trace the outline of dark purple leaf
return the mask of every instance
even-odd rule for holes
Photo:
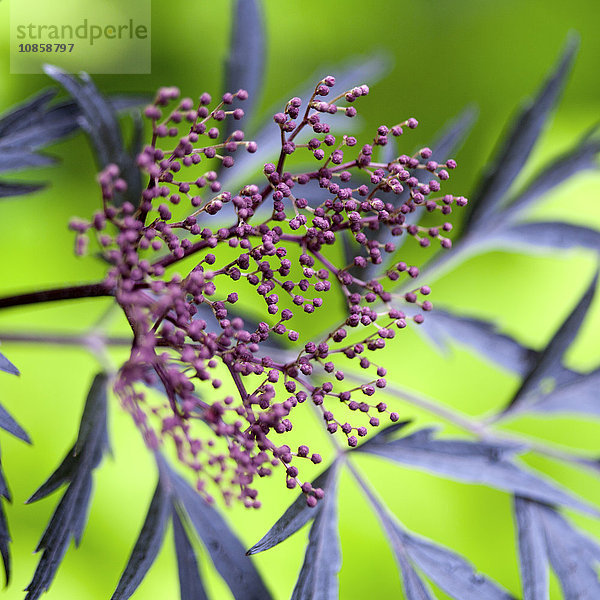
[[[101,372],[94,379],[87,397],[80,424],[78,436],[74,445],[57,468],[32,496],[26,502],[31,503],[47,496],[65,483],[73,479],[79,472],[84,471],[90,472],[99,465],[105,451],[109,450],[107,427],[107,376]]]
[[[20,372],[16,366],[10,361],[0,352],[0,370],[9,373],[9,374],[20,375]]]
[[[46,90],[6,113],[0,120],[0,171],[15,171],[19,169],[46,166],[54,163],[55,159],[49,156],[37,154],[36,150],[64,138],[79,129],[81,116],[81,112],[77,104],[72,101],[48,105],[55,95],[57,90]],[[45,184],[32,184],[28,182],[0,182],[0,198],[32,193],[44,188]],[[138,106],[147,100],[138,96],[115,95],[107,100],[111,107],[118,111]]]
[[[514,445],[451,439],[433,439],[433,429],[422,429],[406,437],[390,440],[383,435],[379,436],[377,440],[362,445],[359,449],[415,468],[421,469],[459,481],[470,483],[482,484],[544,502],[563,505],[596,516],[600,515],[600,511],[538,474],[514,462],[510,459],[524,449]]]
[[[32,184],[24,182],[0,182],[0,198],[29,194],[40,190],[47,186],[43,183],[36,183]]]
[[[537,222],[520,223],[503,228],[494,233],[492,239],[496,242],[512,251],[517,251],[521,249],[531,251],[532,248],[550,249],[554,248],[567,249],[578,247],[586,247],[600,252],[600,232],[583,226],[560,222]]]
[[[4,408],[1,404],[0,407],[0,428],[1,428],[10,433],[16,437],[27,443],[31,443],[31,439],[25,431]]]
[[[495,582],[476,572],[471,564],[462,557],[448,549],[435,545],[431,541],[419,538],[409,533],[379,500],[367,484],[355,473],[359,483],[375,512],[389,541],[403,576],[404,587],[408,598],[417,600],[433,598],[426,586],[419,578],[414,569],[418,568],[443,590],[457,600],[509,600],[513,597]]]
[[[81,486],[79,487],[77,497],[75,498],[74,503],[77,509],[73,516],[73,520],[71,525],[72,529],[72,535],[77,548],[80,544],[88,517],[89,513],[93,481],[91,476],[84,478]]]
[[[7,522],[3,507],[0,505],[0,555],[1,553],[4,568],[5,578],[5,586],[9,585],[11,573],[11,560],[9,548],[9,544],[11,540]]]
[[[77,456],[74,446],[65,457],[61,463],[56,469],[26,502],[28,504],[35,502],[47,496],[75,477],[74,476],[80,463]]]
[[[156,558],[162,545],[170,511],[170,494],[163,482],[159,479],[157,486],[140,533],[115,591],[110,600],[125,600],[133,594],[141,582]]]
[[[316,507],[311,508],[307,504],[305,495],[301,492],[296,499],[259,542],[258,542],[247,551],[247,555],[255,554],[269,549],[273,547],[286,539],[303,527],[306,523],[315,518],[317,514],[322,510],[323,503],[319,502]],[[312,483],[313,488],[322,488],[327,496],[331,487],[335,482],[336,475],[332,465],[320,474]]]
[[[557,102],[571,68],[578,45],[578,38],[572,34],[569,38],[558,62],[547,78],[534,100],[525,106],[518,116],[512,119],[507,133],[486,169],[485,173],[476,191],[472,196],[470,204],[471,209],[466,221],[463,233],[475,228],[497,210],[526,162],[547,121]]]
[[[543,197],[550,191],[574,175],[585,170],[593,170],[597,168],[597,156],[600,151],[600,139],[594,136],[598,130],[596,126],[580,140],[570,150],[559,156],[546,166],[531,182],[510,204],[511,217],[518,212],[522,212],[526,207],[530,206],[538,199]]]
[[[120,113],[124,112],[128,112],[134,115],[139,115],[139,108],[147,104],[152,101],[152,97],[144,94],[111,94],[107,99],[114,110]]]
[[[566,414],[579,413],[600,417],[600,368],[588,374],[581,374],[574,379],[562,385],[557,385],[553,390],[537,399],[523,408],[533,411],[547,413],[562,413]]]
[[[539,353],[536,362],[523,381],[520,387],[504,411],[505,413],[518,407],[528,395],[539,391],[540,386],[545,378],[553,375],[555,371],[561,367],[562,357],[575,338],[590,306],[594,296],[598,278],[598,271],[584,294],[572,311],[542,352]]]
[[[375,434],[371,436],[361,445],[360,445],[356,451],[365,450],[372,444],[385,444],[397,433],[413,422],[410,420],[406,420],[397,422],[387,427],[381,429]]]
[[[0,150],[0,172],[13,172],[24,169],[35,167],[39,168],[56,164],[57,159],[47,155],[30,153],[27,149],[23,150],[11,147],[6,148],[2,147]]]
[[[443,350],[447,350],[447,343],[452,340],[471,348],[480,356],[482,355],[514,373],[525,375],[535,363],[537,352],[522,345],[513,338],[499,332],[493,323],[472,317],[455,314],[437,307],[426,316],[424,322],[418,329],[437,346]]]
[[[239,89],[245,89],[248,93],[248,99],[241,103],[245,114],[244,121],[249,122],[253,115],[253,110],[259,100],[263,85],[265,66],[265,46],[264,21],[260,0],[235,0],[234,5],[230,49],[226,62],[225,75],[225,92],[235,93]],[[238,128],[235,121],[228,119],[225,138],[229,137],[233,130]]]
[[[600,584],[598,580],[597,565],[584,560],[582,549],[578,544],[578,540],[569,538],[563,528],[554,524],[554,530],[550,534],[552,541],[548,548],[549,559],[560,582],[566,600],[597,600],[600,596]],[[545,530],[548,531],[548,523]]]
[[[136,205],[139,200],[139,196],[141,192],[141,180],[140,173],[133,158],[125,149],[115,109],[105,97],[101,95],[87,74],[82,74],[80,79],[57,67],[50,65],[44,65],[45,72],[63,86],[77,104],[81,112],[81,116],[78,120],[79,124],[88,134],[96,152],[96,156],[99,167],[103,168],[108,164],[113,163],[119,166],[122,178],[127,182],[128,189],[124,194],[124,198]]]
[[[397,554],[396,557],[401,571],[403,586],[407,600],[435,600],[435,598],[426,582],[422,580],[406,557],[402,554]]]
[[[35,551],[44,551],[27,590],[26,600],[36,600],[50,585],[72,537],[78,546],[87,519],[92,487],[92,471],[98,466],[104,452],[108,447],[106,417],[107,393],[106,395],[107,376],[99,373],[94,379],[87,398],[83,413],[76,443],[56,470],[27,502],[32,502],[46,496],[68,482],[67,488],[51,518]]]
[[[530,537],[536,535],[536,574],[538,587],[542,585],[539,579],[543,574],[540,562],[540,540],[544,539],[545,553],[560,582],[565,600],[596,600],[600,595],[600,582],[598,578],[597,569],[600,562],[600,545],[574,528],[555,510],[550,506],[518,498],[517,507],[521,514],[517,514],[519,528],[524,527],[523,535]],[[536,595],[526,596],[525,600],[534,600],[547,597],[540,594]],[[527,576],[532,579],[532,572]]]
[[[208,599],[201,580],[195,551],[188,537],[177,511],[173,507],[172,514],[172,518],[174,538],[177,559],[180,589],[180,600],[206,600]]]
[[[0,458],[0,497],[5,499],[10,502],[12,501],[11,493],[6,482],[2,468],[2,462]]]
[[[57,92],[54,88],[43,91],[19,105],[10,109],[0,117],[0,139],[12,132],[16,130],[29,127],[37,122],[37,121],[43,113],[46,106],[55,96]]]
[[[135,157],[139,155],[143,149],[145,132],[144,131],[144,123],[139,113],[133,113],[132,117],[133,129],[129,145],[129,152],[131,156]]]
[[[85,494],[85,489],[90,485],[91,475],[82,471],[74,476],[69,486],[60,501],[35,551],[44,551],[32,579],[26,589],[27,593],[25,600],[36,600],[43,592],[47,591],[52,581],[68,547],[70,538],[80,533],[79,524],[86,518],[81,514],[87,512],[87,506],[79,502]]]
[[[216,569],[226,582],[236,600],[269,600],[271,596],[255,568],[250,558],[245,555],[244,547],[219,513],[202,498],[186,481],[170,469],[169,474],[174,490],[174,494],[189,517],[190,521],[209,553]]]
[[[11,572],[11,561],[9,547],[11,539],[6,516],[4,512],[3,502],[0,498],[0,552],[3,562],[5,577],[5,585],[9,584]],[[5,480],[0,459],[0,497],[10,502],[11,500],[11,495]]]
[[[513,596],[495,582],[476,572],[471,564],[458,554],[424,539],[405,533],[403,537],[404,546],[412,562],[422,571],[440,588],[457,600],[514,600]]]
[[[538,504],[527,499],[516,496],[514,500],[516,522],[517,524],[519,552],[519,564],[522,582],[524,600],[548,600],[548,566],[546,550],[546,542],[542,524],[537,510]]]
[[[97,152],[99,161],[102,166],[112,163],[119,163],[123,146],[122,136],[119,128],[115,111],[106,100],[102,97],[89,77],[85,74],[80,79],[55,66],[45,64],[44,69],[46,74],[62,85],[71,96],[77,104],[81,112],[80,124],[89,134]]]
[[[78,130],[84,118],[77,102],[70,100],[54,104],[32,122],[13,129],[0,139],[0,149],[17,147],[22,150],[33,151],[64,138]],[[146,100],[139,96],[124,96],[116,95],[107,98],[110,110],[119,112],[135,108]]]
[[[324,498],[320,501],[323,505],[316,516],[311,527],[303,564],[290,600],[337,600],[339,596],[339,586],[338,575],[342,562],[337,513],[337,482],[338,468],[336,462],[332,466],[331,480]]]
[[[47,125],[17,130],[0,140],[0,151],[4,156],[17,148],[21,156],[28,154],[66,137],[79,129],[79,124],[78,117],[70,111],[64,110],[64,115],[61,119],[52,117]]]

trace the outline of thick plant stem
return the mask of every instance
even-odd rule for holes
[[[131,347],[132,339],[128,337],[109,336],[105,337],[100,334],[84,334],[78,335],[58,333],[45,333],[39,334],[11,332],[4,332],[0,331],[0,342],[28,343],[45,345],[72,346],[85,346],[97,341],[109,346],[118,346]]]
[[[111,296],[113,295],[110,289],[103,281],[99,283],[65,287],[51,289],[0,298],[0,309],[27,305],[41,303],[84,298]]]

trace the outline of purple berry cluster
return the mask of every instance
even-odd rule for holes
[[[245,113],[236,105],[247,98],[245,90],[225,94],[216,105],[205,92],[197,104],[174,88],[162,88],[144,113],[152,127],[152,138],[136,161],[149,180],[137,205],[121,201],[127,186],[116,165],[108,165],[99,175],[103,205],[90,222],[73,221],[70,226],[77,232],[76,251],[84,254],[91,234],[110,267],[105,284],[114,294],[133,332],[132,351],[116,377],[115,391],[139,428],[148,446],[154,450],[171,439],[179,460],[194,471],[198,490],[210,501],[212,489],[218,489],[227,503],[237,497],[248,507],[260,507],[254,480],[271,474],[274,466],[283,465],[287,488],[300,487],[312,507],[324,493],[299,479],[302,461],[318,464],[323,458],[304,444],[294,450],[277,438],[292,430],[293,413],[300,404],[310,403],[320,412],[328,433],[342,436],[350,448],[384,420],[397,421],[400,416],[372,397],[386,386],[386,368],[373,362],[373,355],[410,322],[422,323],[423,313],[432,309],[429,286],[419,286],[400,296],[389,291],[400,278],[417,278],[418,268],[399,261],[375,279],[361,278],[360,272],[396,253],[395,243],[379,241],[378,231],[385,227],[393,236],[410,235],[424,248],[434,240],[449,249],[450,222],[426,228],[407,222],[407,215],[419,209],[449,215],[454,205],[464,206],[466,198],[438,194],[456,161],[434,162],[430,148],[386,162],[376,162],[377,148],[418,125],[414,117],[393,126],[380,125],[371,143],[360,146],[353,135],[335,136],[325,118],[340,112],[351,118],[357,114],[353,102],[370,92],[365,84],[329,98],[336,79],[330,76],[319,82],[306,105],[296,96],[273,119],[282,136],[279,159],[263,166],[263,182],[225,191],[218,174],[235,166],[237,153],[258,151],[239,129],[223,140],[220,125],[227,119],[240,120]],[[303,315],[313,315],[329,329],[316,339],[305,339]],[[347,264],[336,264],[343,236],[356,240],[357,255]],[[358,367],[368,373],[369,383],[357,386],[347,383],[345,373]],[[348,308],[342,321],[331,325],[326,310],[338,306],[342,295]],[[290,161],[314,166],[292,173],[283,168]],[[260,323],[248,317],[249,309],[263,313]],[[404,303],[419,307],[408,315],[402,310]],[[421,170],[429,177],[415,176]]]

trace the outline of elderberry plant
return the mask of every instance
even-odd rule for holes
[[[227,92],[216,101],[206,92],[197,99],[181,98],[177,87],[161,88],[135,121],[134,142],[129,149],[124,143],[116,111],[141,104],[139,98],[104,97],[85,74],[80,79],[48,65],[46,71],[73,99],[49,106],[54,92],[44,92],[0,119],[0,166],[6,171],[48,164],[51,159],[36,150],[83,127],[92,142],[99,167],[98,212],[72,219],[76,254],[108,265],[102,281],[0,298],[0,310],[37,303],[110,296],[131,330],[126,339],[97,333],[84,337],[0,335],[2,341],[76,343],[94,348],[103,369],[92,381],[76,441],[59,466],[27,501],[31,503],[67,486],[36,549],[42,556],[24,597],[34,600],[49,588],[72,538],[78,546],[85,526],[95,471],[109,448],[107,405],[110,390],[132,418],[157,464],[158,482],[143,526],[111,599],[130,598],[153,563],[172,522],[182,599],[206,598],[193,541],[199,537],[235,599],[268,599],[272,595],[249,556],[276,546],[311,521],[308,546],[291,598],[337,599],[341,552],[337,522],[337,490],[340,471],[346,468],[358,484],[381,523],[397,561],[406,599],[436,599],[439,590],[458,600],[548,598],[548,569],[554,569],[567,599],[599,597],[600,546],[561,515],[562,507],[599,517],[599,509],[525,465],[519,456],[531,451],[598,473],[598,460],[495,428],[517,414],[571,412],[598,417],[597,370],[585,375],[565,367],[563,357],[577,333],[593,300],[598,276],[543,350],[529,349],[484,321],[432,306],[429,282],[467,257],[509,244],[555,248],[583,246],[600,252],[600,233],[584,226],[520,220],[534,201],[578,171],[595,168],[600,142],[593,131],[516,193],[513,186],[557,100],[576,51],[573,39],[536,97],[518,116],[470,202],[442,189],[457,165],[452,157],[474,118],[470,110],[451,123],[431,148],[415,144],[415,117],[380,125],[365,144],[347,129],[370,88],[352,76],[373,72],[373,63],[321,79],[307,93],[287,98],[266,125],[250,137],[239,126],[259,87],[260,36],[236,35],[243,23],[262,31],[257,3],[237,2],[232,50],[226,71]],[[355,463],[365,453],[460,481],[491,486],[513,495],[523,592],[514,593],[482,574],[461,555],[409,531],[388,509]],[[473,418],[401,387],[378,357],[406,327],[413,327],[440,348],[452,338],[523,378],[519,389],[494,416]],[[221,502],[259,509],[260,478],[278,476],[295,499],[264,537],[247,551],[217,508]],[[432,426],[411,431],[398,400],[420,408],[470,433],[471,439],[440,436]],[[331,439],[330,447],[309,439],[295,447],[285,442],[300,411],[314,411]],[[405,238],[422,248],[437,244],[440,250],[423,268],[401,260]],[[10,573],[9,534],[5,514],[0,509],[0,547],[8,580]],[[0,428],[29,443],[25,430],[0,406]],[[39,185],[0,182],[2,197],[35,192]],[[115,366],[105,350],[111,345],[128,347],[127,359]],[[450,240],[454,207],[467,214],[460,232]],[[19,370],[0,353],[0,369],[18,376]],[[335,323],[327,308],[343,305],[343,318]],[[0,471],[0,496],[11,499]]]

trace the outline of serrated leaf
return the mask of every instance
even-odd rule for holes
[[[208,600],[200,575],[195,551],[188,537],[177,511],[173,507],[172,514],[172,518],[174,538],[177,559],[180,590],[180,600]]]
[[[594,507],[567,492],[535,472],[510,460],[523,449],[514,445],[451,439],[432,439],[433,429],[422,429],[406,437],[390,440],[382,436],[377,441],[362,445],[358,450],[381,456],[387,459],[463,482],[481,484],[548,503],[559,504],[597,517],[600,512]]]
[[[27,443],[31,443],[31,439],[25,431],[4,408],[1,404],[0,407],[0,428],[1,428],[10,433],[16,437]]]
[[[11,560],[9,548],[9,544],[11,541],[8,525],[4,511],[3,506],[0,506],[0,553],[2,557],[5,577],[5,586],[9,585],[11,573]]]
[[[405,533],[403,537],[404,546],[413,563],[421,570],[439,587],[455,599],[460,600],[514,600],[514,597],[492,580],[476,572],[471,564],[458,554],[445,548],[436,545],[427,540]]]
[[[2,467],[2,462],[0,457],[0,497],[5,499],[9,502],[12,502],[11,494],[5,479]]]
[[[597,156],[600,151],[600,140],[597,136],[599,127],[595,126],[592,130],[588,132],[570,149],[545,166],[542,170],[509,204],[509,217],[513,219],[538,199],[543,197],[549,192],[574,175],[585,170],[592,170],[597,168]]]
[[[107,97],[108,100],[113,109],[119,113],[124,112],[130,112],[134,117],[139,115],[139,108],[147,104],[152,101],[151,95],[141,94],[136,94],[119,93],[113,94]]]
[[[20,372],[16,366],[10,361],[0,352],[0,370],[9,373],[9,374],[20,375]]]
[[[156,557],[162,545],[170,511],[170,494],[161,480],[159,479],[143,525],[134,547],[111,600],[125,600],[133,594],[143,579]]]
[[[512,122],[507,133],[489,164],[478,188],[471,198],[470,209],[463,231],[464,233],[477,227],[479,223],[490,217],[497,209],[525,164],[550,115],[556,104],[571,68],[578,46],[578,38],[571,34],[558,62],[549,75],[534,100],[526,106]]]
[[[141,192],[141,174],[133,159],[125,149],[115,110],[107,99],[101,95],[87,74],[83,74],[78,78],[55,66],[49,65],[44,65],[44,71],[64,87],[67,92],[73,97],[81,112],[80,125],[88,134],[96,152],[97,163],[101,169],[112,162],[120,167],[120,175],[127,183],[127,191],[122,195],[136,206]]]
[[[32,184],[23,182],[0,182],[0,198],[23,195],[29,194],[40,190],[47,186],[45,183]]]
[[[204,500],[182,477],[170,469],[169,474],[174,490],[174,494],[185,510],[195,530],[207,549],[216,568],[227,584],[236,600],[269,600],[271,596],[251,560],[245,554],[244,547],[219,513]]]
[[[73,539],[76,547],[80,545],[89,514],[90,506],[90,502],[93,484],[92,477],[90,476],[84,479],[82,484],[78,490],[77,498],[75,498],[74,503],[78,509],[74,515],[71,526]]]
[[[225,75],[225,92],[235,93],[239,89],[245,89],[248,93],[248,99],[243,102],[246,123],[252,118],[254,108],[259,100],[259,93],[262,89],[264,77],[265,49],[264,21],[259,0],[236,0],[234,4],[230,49],[226,62]],[[236,127],[234,120],[228,119],[225,137],[226,139]]]
[[[558,385],[551,391],[534,400],[524,408],[533,411],[547,413],[562,413],[567,414],[580,413],[600,417],[600,368],[588,374],[582,374],[562,385]]]
[[[521,385],[505,409],[504,413],[514,410],[526,399],[527,395],[537,391],[545,378],[552,375],[554,371],[561,367],[562,359],[564,354],[575,338],[593,300],[598,279],[598,271],[582,297],[547,345],[543,351],[539,353],[535,364],[526,376]]]
[[[39,168],[52,165],[57,163],[57,159],[48,155],[31,153],[27,150],[23,150],[15,148],[3,148],[0,148],[0,172],[12,172],[35,167]]]
[[[367,483],[363,481],[353,467],[351,467],[360,485],[376,514],[388,539],[402,574],[405,591],[409,600],[416,600],[433,598],[426,585],[420,579],[414,569],[415,565],[440,588],[457,600],[511,600],[512,596],[495,582],[476,572],[471,564],[454,552],[422,538],[417,537],[408,532],[380,501]]]
[[[69,484],[50,520],[35,551],[43,552],[33,577],[27,588],[26,600],[36,600],[50,585],[72,538],[79,544],[87,518],[91,494],[93,470],[97,467],[107,446],[106,405],[107,401],[106,394],[107,376],[101,373],[95,376],[89,392],[83,413],[76,443],[56,470],[28,501],[29,503],[44,497],[65,483]]]
[[[435,598],[426,582],[422,580],[412,565],[404,556],[401,555],[396,557],[401,571],[403,587],[407,600],[435,600]]]
[[[33,151],[65,138],[79,129],[83,118],[82,112],[78,104],[72,100],[68,100],[54,104],[41,114],[36,115],[36,120],[13,129],[0,138],[0,148],[13,149],[18,147],[22,151]],[[144,99],[139,96],[129,96],[116,95],[105,98],[113,112],[118,112],[130,109],[140,105]]]
[[[89,134],[97,152],[99,161],[102,166],[112,162],[118,164],[123,143],[115,112],[101,95],[87,75],[83,75],[80,79],[55,66],[45,64],[44,69],[46,74],[62,85],[75,101],[80,109],[82,118],[81,123]]]
[[[594,230],[587,227],[561,222],[537,222],[519,223],[496,231],[492,236],[493,241],[499,245],[504,246],[512,251],[524,250],[529,251],[538,248],[542,250],[551,249],[566,249],[582,247],[600,251],[600,231]]]
[[[482,355],[508,370],[521,375],[525,375],[535,363],[537,352],[522,345],[514,338],[498,332],[494,323],[477,318],[456,314],[437,307],[427,315],[419,330],[437,346],[446,351],[448,341],[453,340],[474,350],[478,356]]]
[[[139,155],[143,149],[144,139],[144,124],[142,118],[138,113],[134,113],[132,117],[133,129],[129,145],[129,152],[131,156],[135,157]]]
[[[569,541],[556,536],[554,545],[549,548],[549,558],[563,590],[565,600],[597,600],[600,596],[600,585],[598,581],[597,566],[593,565],[588,562],[580,562],[578,548]]]
[[[28,127],[35,123],[39,117],[47,103],[55,97],[56,93],[55,89],[44,90],[27,100],[21,104],[11,108],[0,116],[0,139],[16,129]]]
[[[356,451],[361,450],[365,450],[372,444],[386,443],[396,434],[407,426],[411,424],[412,420],[407,420],[403,421],[400,421],[381,429],[375,434],[369,437],[364,443],[360,445]]]
[[[73,478],[80,471],[90,471],[99,465],[103,452],[109,450],[107,428],[107,387],[108,377],[103,373],[96,375],[89,390],[81,420],[77,440],[58,467],[26,502],[31,503],[45,497]]]
[[[0,458],[0,542],[0,553],[3,562],[5,577],[5,586],[7,586],[10,580],[11,572],[11,560],[9,546],[11,538],[5,513],[4,514],[3,498],[9,502],[11,501],[11,495],[5,480],[1,460]]]
[[[339,587],[338,574],[341,567],[341,547],[339,537],[337,510],[337,480],[338,468],[336,462],[332,466],[332,478],[328,489],[329,493],[320,501],[323,505],[316,516],[311,527],[303,565],[292,594],[291,600],[337,600],[339,596]]]
[[[311,520],[322,510],[323,503],[319,502],[316,507],[309,507],[306,502],[306,496],[301,492],[296,499],[286,510],[261,540],[249,549],[246,554],[250,555],[259,553],[269,549],[280,543],[295,533]],[[320,474],[312,483],[313,488],[322,488],[327,496],[331,486],[335,480],[335,469],[332,469],[333,464]]]
[[[48,478],[34,493],[25,503],[28,504],[35,502],[47,496],[72,479],[79,463],[75,455],[74,446],[65,457],[61,463]]]
[[[18,151],[21,157],[24,157],[30,153],[34,152],[38,149],[48,145],[68,136],[79,129],[76,112],[65,107],[62,112],[62,118],[48,117],[48,122],[45,126],[41,126],[45,117],[41,117],[42,123],[37,127],[33,127],[26,129],[20,129],[13,131],[10,135],[0,139],[0,152],[4,156],[11,152]]]
[[[537,504],[527,499],[516,496],[514,500],[515,516],[517,525],[519,553],[519,564],[522,582],[524,600],[548,600],[549,595],[548,580],[548,565],[546,551],[546,543],[542,525],[537,510]]]
[[[47,106],[56,94],[56,90],[47,90],[8,111],[0,120],[0,171],[15,171],[19,169],[46,166],[56,162],[53,157],[36,153],[38,149],[62,139],[78,130],[80,126],[81,111],[76,103],[70,101]],[[25,182],[0,182],[0,198],[5,197],[29,194],[43,189],[46,184]],[[107,100],[112,108],[119,111],[140,105],[144,100],[139,96],[115,95]]]
[[[503,247],[501,238],[496,239],[505,225],[516,217],[541,194],[564,181],[567,177],[583,169],[593,168],[593,156],[597,149],[598,142],[589,132],[576,147],[551,163],[525,189],[512,200],[503,204],[504,198],[509,192],[515,179],[525,164],[534,144],[544,125],[543,121],[549,116],[552,106],[556,101],[574,58],[578,38],[571,36],[557,65],[533,102],[526,106],[510,128],[510,132],[498,146],[498,150],[486,169],[476,191],[470,198],[467,215],[463,227],[453,239],[453,248],[451,252],[440,251],[421,268],[421,275],[430,282],[447,272],[456,265],[477,254]],[[398,288],[402,290],[409,287],[409,281]],[[494,213],[493,218],[486,218]]]
[[[53,515],[35,551],[43,551],[42,555],[30,584],[26,588],[27,594],[25,600],[36,600],[43,592],[47,591],[55,575],[59,565],[69,545],[70,537],[80,533],[79,524],[85,520],[85,513],[87,513],[87,506],[80,503],[85,491],[91,484],[91,475],[87,473],[78,473],[71,482]]]
[[[589,538],[573,527],[552,507],[538,503],[520,499],[521,518],[526,507],[529,517],[525,524],[530,528],[537,527],[536,536],[543,536],[545,543],[545,551],[550,563],[560,582],[565,600],[594,600],[600,596],[600,583],[598,579],[597,568],[600,561],[600,549],[597,543]],[[544,596],[532,596],[524,600],[537,600]],[[531,535],[529,531],[525,532]]]

